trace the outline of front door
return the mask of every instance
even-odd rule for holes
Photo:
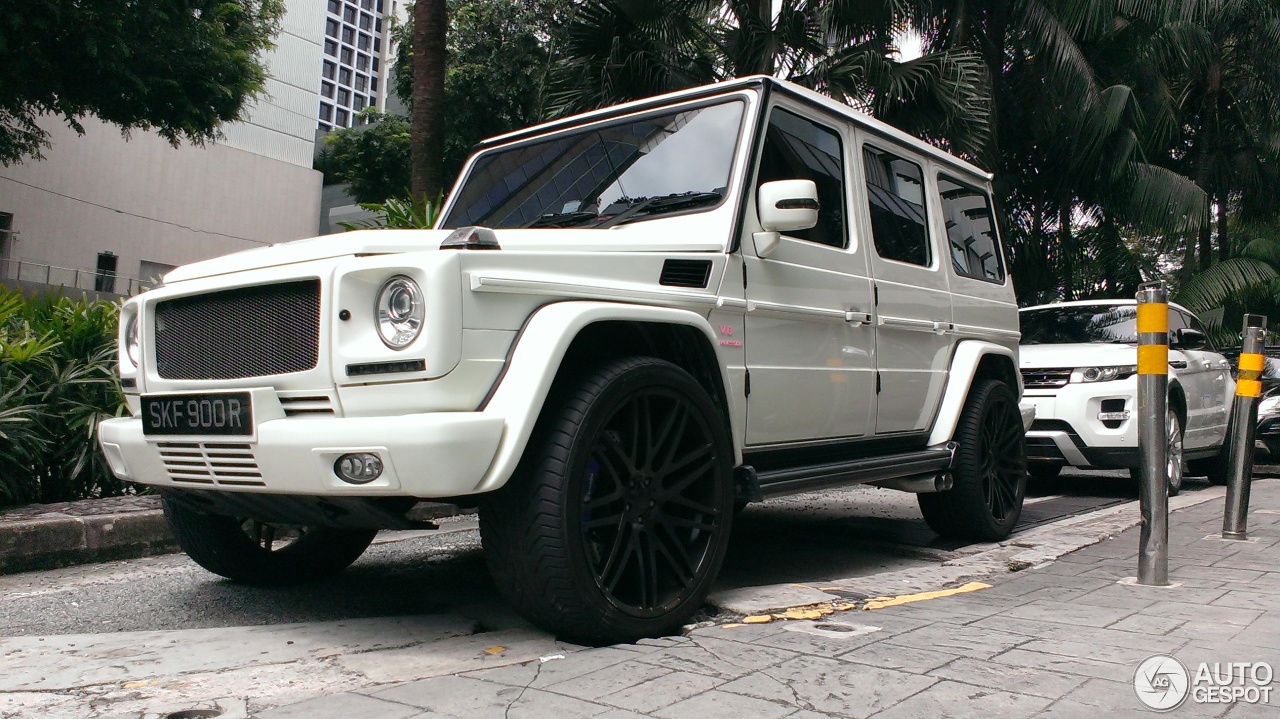
[[[746,355],[749,373],[747,444],[759,445],[811,439],[856,437],[868,433],[874,409],[874,362],[873,291],[867,271],[865,251],[851,241],[846,209],[849,201],[845,155],[846,140],[836,125],[815,121],[783,107],[774,107],[771,114],[742,237],[746,280]],[[755,211],[755,190],[764,182],[788,179],[812,179],[817,186],[820,204],[819,221],[815,228],[784,234],[778,247],[766,257],[755,256],[751,233],[761,230]]]

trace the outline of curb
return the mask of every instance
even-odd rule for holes
[[[132,559],[180,551],[161,510],[158,496],[148,495],[87,500],[55,504],[18,507],[0,515],[0,575],[59,568],[83,564]],[[423,521],[454,516],[460,512],[456,505],[421,501],[411,511],[412,519]]]
[[[160,509],[149,509],[87,516],[50,515],[14,521],[0,521],[0,573],[7,574],[26,571],[51,569],[79,564],[136,558],[177,551],[177,546]]]

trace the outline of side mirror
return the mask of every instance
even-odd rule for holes
[[[757,209],[761,226],[765,232],[783,232],[808,229],[817,225],[819,206],[816,185],[812,180],[784,180],[765,183],[759,187],[757,198]]]
[[[1208,344],[1206,335],[1202,332],[1189,328],[1182,328],[1175,331],[1172,338],[1171,348],[1185,350],[1197,350],[1204,349]]]

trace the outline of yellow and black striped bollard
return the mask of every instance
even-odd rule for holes
[[[1261,390],[1261,378],[1265,364],[1263,351],[1267,320],[1262,315],[1245,315],[1242,333],[1242,344],[1230,432],[1227,438],[1229,444],[1227,488],[1222,539],[1247,540],[1247,517],[1253,461],[1253,451],[1256,426],[1255,409]]]
[[[1162,283],[1145,283],[1137,294],[1137,346],[1139,444],[1142,474],[1140,489],[1141,527],[1137,584],[1153,586],[1168,586],[1168,505],[1167,482],[1168,441],[1166,428],[1168,375],[1168,315],[1167,292]]]

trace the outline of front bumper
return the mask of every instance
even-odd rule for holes
[[[1051,392],[1026,391],[1023,401],[1035,407],[1035,420],[1027,434],[1027,458],[1030,463],[1068,465],[1079,467],[1122,468],[1138,466],[1140,458],[1137,427],[1137,379],[1128,379],[1102,383],[1069,384]],[[1104,411],[1104,401],[1109,412],[1117,408],[1129,412],[1128,418],[1103,422],[1098,415]]]
[[[284,418],[259,420],[253,437],[161,437],[144,435],[141,418],[116,418],[100,423],[99,440],[113,472],[120,478],[153,486],[299,495],[449,497],[473,494],[488,470],[502,438],[505,420],[476,412],[437,412],[384,417],[328,418]],[[342,481],[333,470],[337,457],[350,452],[375,452],[383,459],[384,473],[369,484],[355,485]]]

